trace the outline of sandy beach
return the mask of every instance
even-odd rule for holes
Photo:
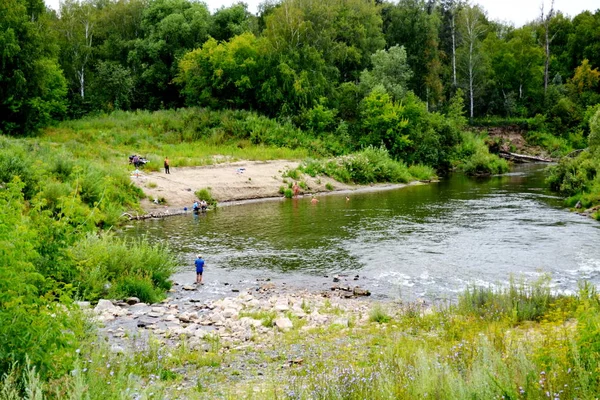
[[[148,197],[141,202],[142,208],[148,212],[169,209],[176,210],[191,206],[197,199],[195,192],[201,189],[209,189],[213,197],[220,203],[234,202],[238,201],[282,197],[279,191],[282,186],[287,188],[292,179],[284,177],[287,171],[295,169],[299,166],[299,161],[278,160],[265,162],[249,161],[242,161],[199,167],[171,168],[170,174],[165,174],[163,170],[159,172],[151,172],[141,171],[139,176],[131,175],[132,182],[141,188]],[[301,195],[314,194],[322,195],[326,193],[345,191],[383,190],[387,188],[397,188],[405,185],[397,184],[384,184],[364,186],[344,184],[331,178],[322,176],[314,178],[308,175],[303,175],[300,180],[306,183],[307,190],[301,190]],[[153,199],[165,199],[166,206],[158,206],[153,203]],[[326,189],[328,184],[333,188],[333,190]]]

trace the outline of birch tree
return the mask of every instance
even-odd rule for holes
[[[550,49],[550,45],[556,34],[554,34],[551,38],[549,32],[550,22],[554,15],[554,0],[551,0],[550,9],[546,15],[544,8],[544,4],[542,1],[540,20],[542,25],[544,29],[544,48],[545,54],[544,77],[544,94],[546,95],[548,86],[549,76]]]
[[[94,37],[98,12],[94,5],[90,2],[86,1],[80,2],[77,0],[67,0],[60,3],[60,24],[59,28],[62,38],[62,64],[70,81],[71,88],[77,92],[81,100],[84,101],[86,96],[87,74],[89,70],[92,59],[92,53],[94,42]]]
[[[460,29],[462,34],[463,42],[461,46],[459,56],[464,75],[465,85],[469,99],[469,115],[471,119],[474,117],[474,105],[476,96],[483,77],[485,64],[485,56],[481,48],[481,44],[487,29],[485,16],[479,6],[468,6],[460,11]]]

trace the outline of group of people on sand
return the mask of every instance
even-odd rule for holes
[[[135,173],[137,177],[138,174],[139,176],[139,168],[149,161],[148,160],[139,156],[139,155],[135,154],[130,156],[129,157],[129,163],[133,165],[136,171]],[[165,156],[163,165],[164,165],[165,172],[166,174],[170,174],[170,163],[169,158]]]

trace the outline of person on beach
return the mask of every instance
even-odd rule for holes
[[[200,203],[200,208],[202,212],[203,210],[203,212],[207,210],[208,206],[207,202],[205,200],[201,200]]]
[[[198,284],[203,285],[202,278],[203,280],[203,270],[205,263],[205,262],[200,254],[199,255],[198,253],[197,258],[195,261],[196,273],[196,282],[194,283]]]
[[[169,165],[169,161],[167,157],[165,157],[164,162],[165,173],[168,174],[170,174]]]
[[[294,183],[292,188],[293,192],[293,197],[298,197],[300,190],[300,188],[296,181]]]

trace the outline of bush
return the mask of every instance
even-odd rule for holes
[[[470,133],[463,133],[463,139],[460,145],[456,147],[455,151],[454,166],[460,171],[466,174],[475,176],[497,174],[508,171],[508,162],[493,154],[490,154],[483,137],[477,136]]]
[[[115,298],[125,298],[133,296],[139,298],[141,302],[152,304],[157,302],[164,297],[164,293],[156,288],[151,280],[142,276],[128,276],[119,280],[113,292],[115,294]]]
[[[216,206],[217,204],[217,200],[213,198],[209,188],[204,188],[195,192],[195,194],[198,199],[206,201],[209,205]]]
[[[152,245],[144,240],[131,240],[119,239],[109,235],[98,236],[90,235],[75,245],[71,251],[71,257],[80,273],[75,279],[74,284],[82,298],[93,301],[105,296],[112,296],[117,297],[129,291],[138,290],[143,293],[151,292],[147,289],[147,283],[152,286],[155,297],[171,287],[169,277],[174,272],[176,263],[166,247],[161,245]],[[135,281],[142,281],[146,283],[141,283]]]
[[[373,322],[382,323],[386,323],[390,321],[391,321],[391,317],[386,313],[380,305],[376,305],[373,309],[372,308],[369,314],[369,321]]]

